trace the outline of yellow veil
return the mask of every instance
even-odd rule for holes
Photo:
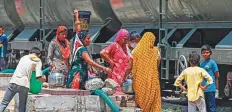
[[[133,65],[132,69],[133,79],[133,88],[135,92],[136,100],[136,101],[140,107],[141,108],[142,108],[144,112],[161,112],[161,100],[160,89],[158,67],[158,48],[153,46],[156,38],[153,33],[149,32],[146,32],[138,44],[133,51],[132,55],[133,57]]]

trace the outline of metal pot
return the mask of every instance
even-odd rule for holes
[[[123,83],[122,87],[122,91],[125,93],[129,94],[133,94],[134,93],[132,85],[132,79],[128,79]]]
[[[65,80],[65,76],[61,73],[57,72],[51,72],[49,76],[48,77],[48,83],[50,87],[63,87],[64,85]]]

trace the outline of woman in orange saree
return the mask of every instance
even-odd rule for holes
[[[70,44],[67,38],[68,33],[68,29],[64,26],[59,26],[57,29],[56,33],[56,37],[51,41],[48,48],[47,63],[49,64],[52,71],[63,73],[65,76],[65,83],[69,72],[69,68],[70,64],[69,61],[71,54]]]

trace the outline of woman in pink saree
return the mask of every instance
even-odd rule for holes
[[[120,85],[123,83],[123,80],[127,65],[129,60],[129,56],[127,50],[127,42],[129,38],[129,32],[127,30],[123,29],[121,29],[117,34],[115,39],[114,42],[107,47],[103,49],[100,53],[100,54],[104,60],[105,60],[110,64],[110,68],[114,71],[113,72],[112,74],[108,74],[108,78],[110,78],[112,79]],[[117,90],[116,94],[123,94],[121,90],[121,88],[120,86]]]

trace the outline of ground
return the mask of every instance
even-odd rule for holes
[[[162,112],[186,112],[187,106],[183,106],[167,103],[163,102],[162,105],[163,107]],[[217,107],[217,112],[232,112],[232,108],[230,107],[222,107],[224,108],[220,107]],[[15,108],[14,110],[14,105],[15,103],[13,99],[8,106],[6,112],[14,112]],[[2,101],[3,96],[4,98],[5,91],[1,90],[0,91],[0,101]]]
[[[15,105],[14,100],[14,98],[10,103],[7,108],[7,111],[10,112],[12,111],[13,112],[14,108],[14,103]],[[0,90],[0,102],[1,102],[4,96],[5,92],[6,91]]]

